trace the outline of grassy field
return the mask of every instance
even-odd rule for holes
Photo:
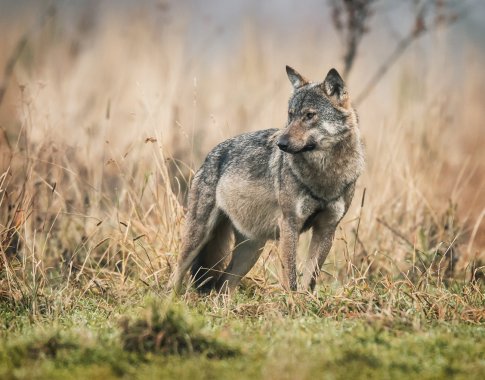
[[[259,262],[232,297],[215,294],[201,296],[189,288],[176,300],[164,288],[180,250],[186,190],[192,175],[211,147],[226,138],[245,131],[284,126],[291,88],[283,68],[288,63],[314,80],[321,80],[330,67],[342,64],[340,42],[325,14],[309,17],[303,29],[297,12],[283,23],[260,21],[253,12],[222,26],[210,18],[196,17],[175,2],[143,2],[128,9],[90,3],[78,8],[56,2],[55,12],[46,12],[43,2],[33,2],[0,15],[0,102],[0,379],[66,378],[262,378],[266,379],[355,378],[482,378],[485,371],[485,160],[483,118],[485,56],[469,32],[467,18],[447,29],[438,29],[415,41],[357,108],[368,157],[365,175],[359,180],[353,205],[340,225],[315,293],[285,293],[279,282],[280,259],[275,243],[268,243]],[[350,95],[360,94],[371,75],[396,44],[386,33],[386,17],[406,19],[410,14],[393,14],[393,8],[379,7],[348,80]],[[309,235],[302,236],[299,257],[308,251]]]
[[[200,298],[189,292],[183,302],[161,301],[155,290],[140,287],[122,295],[90,291],[86,294],[72,294],[73,302],[45,298],[35,301],[40,312],[33,317],[31,304],[2,302],[2,339],[0,347],[0,378],[62,378],[231,378],[311,379],[317,377],[342,379],[353,378],[482,378],[485,368],[484,289],[462,284],[445,289],[430,283],[418,289],[407,281],[388,283],[364,283],[324,288],[316,295],[296,294],[289,296],[248,285],[231,300],[216,296]]]

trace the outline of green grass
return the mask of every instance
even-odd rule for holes
[[[418,312],[411,302],[394,309],[382,308],[380,313],[368,307],[363,312],[351,307],[340,296],[341,289],[322,288],[318,296],[299,294],[288,296],[276,291],[272,294],[256,288],[247,287],[240,290],[231,300],[215,295],[200,297],[191,291],[181,300],[170,301],[162,296],[155,296],[146,288],[133,288],[128,297],[105,296],[86,294],[68,307],[64,305],[61,311],[45,306],[54,299],[45,296],[46,305],[38,304],[37,309],[45,312],[32,314],[32,303],[4,299],[0,303],[0,379],[44,379],[82,378],[97,379],[124,378],[179,378],[229,379],[242,378],[290,379],[409,378],[431,379],[440,378],[482,378],[485,371],[485,325],[478,318],[478,322],[458,317],[459,309],[453,318],[439,318],[440,313]],[[454,290],[446,290],[451,295],[465,294],[467,288],[456,286]],[[360,305],[362,296],[354,289],[353,305]],[[481,298],[468,306],[483,306]],[[436,288],[443,298],[445,290]]]

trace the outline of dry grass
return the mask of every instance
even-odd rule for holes
[[[317,27],[298,32],[281,47],[281,41],[258,24],[245,23],[240,37],[227,47],[218,31],[207,33],[207,41],[191,42],[185,33],[190,26],[189,17],[170,12],[170,7],[146,7],[133,14],[101,12],[96,18],[88,6],[82,14],[64,19],[59,12],[28,37],[0,108],[1,143],[0,166],[0,299],[8,304],[27,307],[34,316],[58,316],[81,305],[85,296],[98,296],[100,305],[109,305],[112,300],[137,299],[140,286],[161,295],[179,251],[184,195],[192,173],[212,146],[226,138],[240,132],[284,125],[290,88],[284,73],[284,64],[291,64],[312,78],[322,77],[328,68],[340,61],[331,30],[320,33]],[[220,316],[277,317],[309,315],[339,319],[356,318],[387,324],[400,323],[416,328],[426,321],[457,321],[474,324],[485,323],[483,290],[485,241],[484,219],[485,211],[483,131],[484,57],[470,45],[462,49],[470,58],[458,75],[449,64],[452,30],[430,35],[408,52],[377,89],[359,107],[368,160],[366,173],[359,182],[353,206],[341,225],[331,257],[327,261],[318,294],[284,295],[277,276],[279,261],[275,246],[271,243],[244,285],[242,298],[231,301],[221,297],[202,299],[190,291],[184,299],[200,302]],[[16,43],[38,16],[29,11],[1,23],[0,68],[10,59]],[[357,94],[375,63],[370,54],[363,53],[348,81]],[[372,33],[362,48],[365,53],[382,38]],[[308,238],[302,239],[301,252],[307,250]]]

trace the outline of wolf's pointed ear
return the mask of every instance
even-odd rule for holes
[[[296,90],[301,87],[309,83],[307,79],[302,76],[295,70],[289,66],[286,66],[286,71],[289,79],[294,89]]]
[[[350,101],[347,89],[345,84],[343,80],[337,71],[333,67],[328,73],[323,83],[323,88],[326,95],[337,105],[341,107],[348,108],[350,107]]]

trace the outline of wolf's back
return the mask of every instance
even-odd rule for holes
[[[242,134],[231,138],[217,145],[207,156],[203,164],[199,170],[201,176],[207,184],[214,184],[223,175],[226,170],[231,170],[248,171],[255,175],[266,169],[268,166],[271,155],[278,151],[273,137],[279,129],[268,129]]]

